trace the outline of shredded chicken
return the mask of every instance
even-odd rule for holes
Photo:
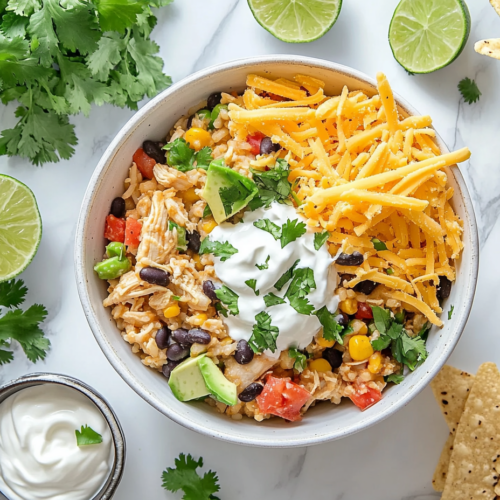
[[[167,188],[173,188],[179,191],[184,191],[195,185],[188,177],[186,174],[166,165],[156,164],[153,170],[158,183]]]
[[[130,271],[122,276],[117,286],[115,286],[108,297],[103,302],[104,307],[108,307],[112,305],[118,304],[121,302],[129,302],[135,298],[152,294],[158,292],[165,291],[165,288],[157,285],[151,285],[140,280],[134,271]]]
[[[279,362],[279,358],[271,358],[264,354],[258,356],[255,356],[250,363],[243,365],[238,364],[234,358],[235,357],[229,358],[225,361],[225,370],[224,374],[226,378],[234,383],[238,386],[238,393],[245,389],[248,385],[258,379],[267,371]]]

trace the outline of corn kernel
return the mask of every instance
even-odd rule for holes
[[[355,315],[358,309],[358,303],[356,299],[346,299],[342,301],[341,301],[339,305],[340,310],[349,315]]]
[[[172,318],[178,316],[180,313],[180,309],[179,305],[175,304],[166,308],[165,307],[164,314],[165,318]]]
[[[208,318],[207,314],[203,313],[202,313],[195,315],[191,320],[192,325],[201,326]]]
[[[202,228],[205,233],[208,234],[214,230],[217,225],[217,224],[213,218],[209,219],[202,224]]]
[[[185,134],[185,139],[189,146],[198,151],[204,147],[209,146],[212,142],[212,138],[210,133],[201,128],[195,127],[191,127]]]
[[[185,202],[190,203],[194,203],[200,199],[198,195],[197,195],[194,187],[192,187],[182,193],[182,197],[184,201]]]
[[[334,346],[335,342],[334,340],[326,340],[322,335],[316,338],[316,343],[320,346],[326,348],[330,348]]]
[[[357,319],[354,319],[351,323],[351,327],[352,327],[355,334],[366,335],[368,332],[368,328],[366,324],[362,321]]]
[[[193,262],[194,260],[196,270],[201,271],[205,268],[201,262],[201,258],[199,254],[195,254],[192,256]]]
[[[350,338],[349,343],[349,353],[351,357],[354,361],[360,361],[364,360],[368,358],[372,355],[374,351],[372,346],[368,337],[361,335],[355,335]]]
[[[312,360],[309,364],[309,368],[312,370],[319,372],[325,372],[332,371],[332,368],[330,364],[327,360],[322,358]]]
[[[232,343],[233,343],[233,339],[230,337],[226,337],[220,341],[220,345],[228,345]]]
[[[382,355],[380,352],[376,352],[370,356],[368,365],[368,369],[372,374],[376,374],[381,370]]]

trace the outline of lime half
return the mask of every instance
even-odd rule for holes
[[[471,21],[467,6],[463,0],[401,0],[393,15],[389,30],[389,40],[394,57],[409,73],[430,73],[446,66],[455,60],[465,47],[469,34]]]
[[[14,178],[4,175],[0,175],[0,282],[11,279],[19,274],[29,265],[36,253],[41,239],[42,231],[42,222],[34,195],[28,187]]]
[[[296,43],[311,42],[323,36],[335,23],[341,10],[342,0],[248,0],[249,7],[258,23],[277,38],[285,42]]]

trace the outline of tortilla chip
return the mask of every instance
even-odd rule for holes
[[[457,429],[444,490],[441,500],[471,499],[476,500],[492,500],[496,497],[495,488],[498,483],[498,475],[495,468],[500,455],[500,373],[494,363],[483,363],[478,371],[466,403],[465,409]]]
[[[493,7],[499,16],[500,14],[500,0],[490,0],[490,2]]]
[[[493,58],[500,59],[500,39],[487,39],[476,42],[474,48],[477,53],[488,56]]]
[[[444,446],[434,473],[432,484],[435,490],[442,492],[444,488],[451,455],[454,443],[455,434],[474,380],[474,376],[451,366],[446,364],[431,383],[431,387],[434,395],[440,407],[446,422],[450,430],[450,434]]]

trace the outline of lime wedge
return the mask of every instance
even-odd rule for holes
[[[36,253],[41,239],[42,231],[42,223],[35,198],[32,192],[26,185],[11,177],[4,175],[0,175],[0,282],[13,278],[22,272],[29,265]]]
[[[393,15],[389,30],[389,40],[393,54],[398,63],[410,73],[430,73],[446,66],[455,60],[465,47],[469,34],[471,21],[467,6],[463,0],[401,0]]]
[[[323,36],[335,23],[341,10],[342,0],[248,0],[249,7],[258,23],[277,38],[285,42],[296,43],[311,42]]]

